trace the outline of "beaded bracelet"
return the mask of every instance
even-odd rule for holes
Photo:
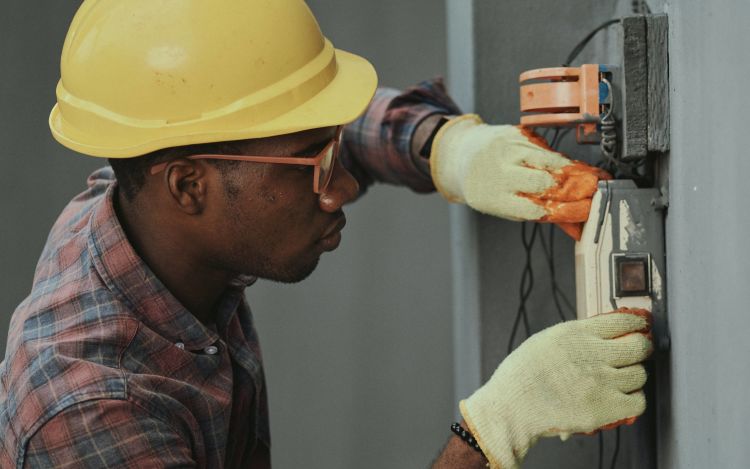
[[[481,448],[471,433],[465,429],[457,422],[456,422],[451,425],[451,431],[455,434],[470,446],[484,456],[484,454]]]

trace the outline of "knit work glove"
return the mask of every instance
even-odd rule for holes
[[[564,440],[574,433],[588,433],[632,422],[645,410],[646,403],[642,388],[646,381],[646,370],[638,363],[646,359],[652,350],[652,344],[648,336],[650,316],[645,310],[622,310],[586,319],[561,323],[533,335],[503,361],[488,382],[460,404],[460,410],[468,426],[493,468],[511,469],[518,468],[530,447],[542,436],[559,436]]]
[[[534,221],[558,223],[564,231],[579,240],[583,224],[588,218],[592,198],[599,180],[612,178],[606,172],[578,161],[573,161],[552,150],[543,139],[531,131],[508,125],[487,125],[476,114],[467,114],[451,120],[440,129],[433,142],[430,159],[432,179],[438,191],[449,201],[466,204],[482,213],[517,221]]]

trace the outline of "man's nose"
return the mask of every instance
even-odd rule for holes
[[[319,205],[322,210],[330,213],[334,213],[341,209],[344,205],[356,199],[359,193],[359,184],[350,172],[341,164],[340,160],[337,160],[334,167],[328,187],[319,194]]]

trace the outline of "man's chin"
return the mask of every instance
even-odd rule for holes
[[[317,258],[313,261],[305,265],[299,265],[283,268],[271,269],[257,276],[264,279],[277,282],[291,284],[301,282],[311,275],[316,268],[319,262],[319,258]]]

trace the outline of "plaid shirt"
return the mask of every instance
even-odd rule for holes
[[[270,468],[270,439],[265,385],[260,349],[251,314],[243,290],[255,280],[242,276],[229,285],[217,307],[215,323],[204,325],[178,302],[133,250],[117,218],[112,202],[116,186],[111,168],[104,168],[89,176],[87,190],[73,199],[53,226],[37,266],[31,293],[12,315],[5,358],[0,367],[0,468],[102,467],[237,468]],[[416,126],[424,118],[435,113],[452,114],[459,112],[439,81],[428,81],[403,93],[380,88],[367,112],[347,129],[342,159],[365,188],[375,180],[407,185],[421,192],[433,190],[427,160],[411,158],[409,141]]]
[[[430,174],[429,159],[422,157],[411,157],[411,139],[415,129],[425,118],[435,114],[460,114],[460,109],[447,94],[442,79],[427,80],[402,92],[393,89],[383,88],[378,89],[365,114],[344,129],[344,145],[340,156],[344,164],[359,182],[361,193],[375,181],[406,186],[417,192],[431,192],[435,190]]]

